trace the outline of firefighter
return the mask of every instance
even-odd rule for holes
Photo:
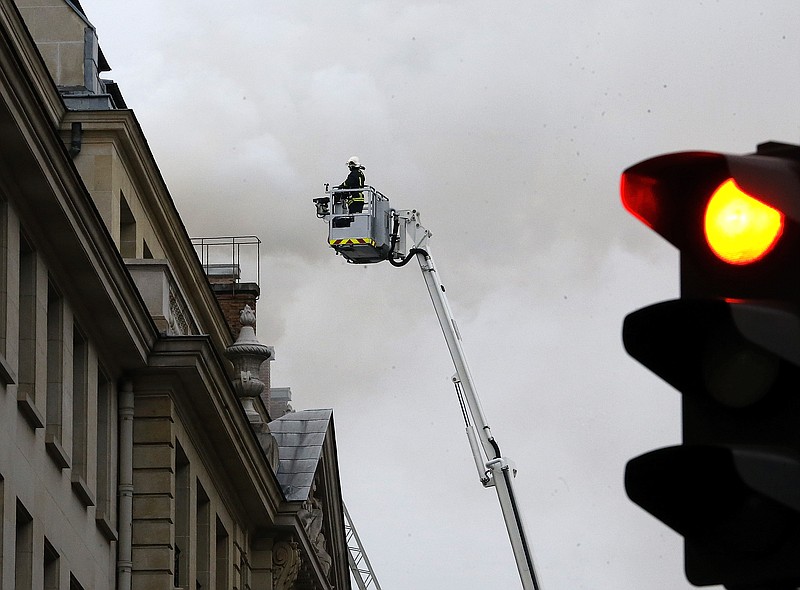
[[[345,181],[336,188],[343,189],[352,189],[363,188],[365,184],[365,177],[363,171],[365,167],[361,165],[357,156],[353,156],[347,161],[347,165],[350,171]],[[348,208],[348,213],[361,213],[363,209],[365,200],[363,192],[357,192],[353,191],[345,193],[345,202]]]

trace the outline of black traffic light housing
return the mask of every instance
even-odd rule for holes
[[[649,452],[628,462],[625,479],[628,497],[685,537],[685,567],[688,580],[696,585],[722,584],[734,590],[782,590],[800,587],[800,146],[772,143],[761,145],[755,155],[735,156],[704,152],[668,154],[639,163],[623,173],[621,189],[623,202],[628,210],[678,248],[681,256],[681,298],[647,307],[628,315],[623,326],[623,341],[627,352],[682,393],[683,445]],[[704,220],[712,193],[729,179],[749,197],[782,213],[782,226],[764,256],[747,263],[725,261],[714,253],[705,235]]]

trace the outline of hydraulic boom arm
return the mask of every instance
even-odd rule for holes
[[[447,299],[445,288],[440,279],[426,243],[430,233],[421,226],[416,212],[397,212],[398,217],[406,223],[406,234],[414,237],[415,246],[411,249],[417,259],[456,370],[455,384],[461,391],[472,421],[472,432],[477,435],[482,449],[473,448],[473,456],[480,449],[483,453],[485,471],[479,474],[485,487],[495,487],[524,590],[540,590],[535,573],[532,556],[528,546],[526,533],[513,491],[511,468],[506,458],[502,457],[499,447],[492,434],[479,400],[461,343],[461,337]]]
[[[494,487],[496,491],[524,590],[540,590],[522,520],[513,490],[513,471],[506,458],[502,456],[499,447],[492,434],[480,403],[461,343],[461,338],[427,243],[432,234],[420,224],[418,211],[412,210],[393,210],[388,205],[388,199],[370,187],[365,187],[365,210],[359,214],[350,214],[342,207],[337,215],[337,196],[335,190],[328,196],[316,199],[317,215],[330,223],[329,244],[350,262],[360,263],[387,260],[395,266],[404,266],[413,256],[417,259],[456,370],[453,379],[464,413],[468,438],[480,479],[485,487]]]

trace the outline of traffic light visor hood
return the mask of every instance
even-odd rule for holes
[[[696,186],[699,180],[709,178],[721,180],[726,176],[727,169],[723,155],[704,152],[682,152],[655,157],[641,162],[625,170],[622,175],[620,191],[623,205],[632,214],[676,246],[680,247],[679,235],[685,233],[685,228],[677,226],[687,220],[684,211],[689,201],[697,199],[698,190]]]
[[[760,155],[732,156],[708,152],[682,152],[656,157],[636,164],[622,173],[621,194],[623,204],[627,210],[678,248],[683,249],[696,232],[703,231],[709,246],[719,258],[731,264],[746,264],[762,258],[776,244],[783,230],[785,217],[795,221],[800,220],[800,169],[796,160]]]

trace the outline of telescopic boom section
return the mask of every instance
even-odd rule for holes
[[[525,530],[513,490],[512,481],[513,474],[506,458],[502,457],[498,445],[493,437],[479,400],[461,343],[461,338],[447,300],[444,287],[435,268],[433,259],[428,252],[420,249],[416,255],[458,376],[463,388],[464,398],[474,422],[486,459],[486,474],[489,479],[484,485],[495,487],[512,547],[522,583],[524,589],[538,590],[539,586],[536,577],[531,553],[529,549]]]
[[[365,204],[361,213],[348,213],[343,192],[335,188],[314,201],[317,208],[317,216],[329,223],[329,245],[349,262],[360,264],[387,261],[396,266],[404,266],[413,256],[417,259],[456,370],[454,381],[472,419],[466,428],[477,463],[483,463],[484,471],[478,475],[485,487],[495,487],[524,590],[539,590],[532,557],[513,488],[514,471],[506,458],[501,455],[499,447],[492,434],[480,403],[461,343],[461,338],[447,299],[445,290],[430,254],[427,242],[432,234],[421,225],[418,212],[414,210],[395,210],[390,207],[388,199],[371,187],[364,187]],[[475,434],[480,444],[478,449],[474,444]]]

